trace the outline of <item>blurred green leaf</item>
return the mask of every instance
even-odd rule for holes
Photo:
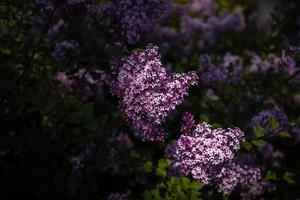
[[[222,125],[218,123],[214,123],[212,124],[213,128],[222,128]]]
[[[242,147],[248,151],[250,151],[252,148],[252,144],[246,141],[242,143]]]
[[[264,136],[265,135],[265,131],[263,127],[262,126],[258,126],[253,129],[255,130],[253,130],[256,136],[256,138],[260,138]]]
[[[278,128],[279,128],[280,125],[279,124],[277,120],[278,119],[276,119],[272,117],[269,121],[269,125],[272,130],[274,131]]]
[[[288,138],[292,138],[291,137],[288,131],[283,131],[279,133],[280,136]]]
[[[299,115],[296,121],[298,122],[296,123],[300,125],[300,117]]]
[[[144,171],[148,173],[152,172],[153,165],[151,161],[147,161],[143,166]]]
[[[201,122],[209,122],[210,121],[209,117],[205,114],[200,114],[200,116],[199,117]]]
[[[277,176],[275,172],[268,170],[266,174],[264,179],[267,180],[276,180],[277,178]]]
[[[256,146],[260,147],[261,146],[266,143],[264,142],[266,141],[259,139],[257,140],[253,140],[252,143],[253,144]]]
[[[171,161],[167,159],[160,159],[158,163],[158,165],[156,171],[156,175],[158,176],[165,177],[167,174],[167,170],[166,168],[170,165]]]
[[[287,183],[291,184],[295,184],[294,178],[295,174],[288,171],[287,172],[286,171],[283,177],[283,178]]]

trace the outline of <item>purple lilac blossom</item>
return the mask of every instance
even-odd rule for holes
[[[194,11],[197,4],[195,0],[193,3],[189,5],[186,12],[181,19],[181,31],[184,36],[187,37],[200,33],[203,39],[204,45],[212,46],[216,42],[216,38],[222,33],[232,31],[243,31],[245,27],[245,20],[241,10],[237,9],[232,14],[226,11],[218,12],[221,14],[217,14],[219,9],[216,3],[212,1],[204,1],[207,3],[202,6],[199,12],[204,15],[201,17],[194,17],[188,12]],[[195,13],[198,13],[197,8]]]
[[[54,80],[58,81],[59,83],[63,85],[66,90],[66,91],[71,92],[73,92],[75,88],[76,84],[76,80],[69,76],[64,72],[59,72],[54,78]]]
[[[148,32],[153,22],[162,15],[162,13],[166,11],[170,5],[169,0],[110,0],[103,6],[103,10],[106,14],[110,23],[118,25],[122,30],[122,34],[127,40],[129,44],[133,44],[137,42],[141,39],[142,35]]]
[[[250,123],[250,127],[253,128],[260,126],[264,128],[268,134],[275,132],[270,128],[269,121],[273,118],[277,120],[279,124],[279,127],[274,131],[278,132],[286,130],[289,126],[289,122],[288,117],[282,108],[281,108],[277,106],[272,109],[262,111],[256,116],[252,118]]]
[[[127,200],[127,194],[121,193],[115,192],[117,193],[110,193],[108,197],[107,196],[107,200]]]
[[[259,148],[259,150],[261,153],[266,162],[270,164],[272,168],[280,168],[281,166],[281,160],[283,159],[284,155],[280,150],[275,150],[272,144],[268,143],[265,144]]]
[[[263,193],[264,187],[264,185],[261,179],[262,177],[261,172],[259,168],[255,168],[249,167],[245,165],[239,165],[234,163],[230,163],[228,164],[222,168],[221,172],[217,175],[216,182],[215,184],[217,185],[218,191],[226,195],[230,194],[236,187],[236,186],[240,186],[242,189],[241,196],[257,196]]]
[[[52,26],[49,30],[47,34],[48,38],[53,38],[59,33],[61,29],[68,26],[68,23],[63,20],[64,19],[59,19],[57,23]]]
[[[71,41],[64,40],[66,41],[64,41],[56,43],[54,52],[53,53],[53,54],[57,60],[62,61],[62,62],[66,61],[68,53],[72,52],[76,54],[79,54],[79,44],[75,41],[71,40]]]
[[[206,185],[216,185],[219,191],[226,195],[232,192],[237,185],[241,185],[246,192],[243,194],[250,196],[257,195],[262,191],[262,187],[257,183],[260,183],[261,174],[259,168],[251,168],[247,166],[235,164],[233,161],[236,152],[240,149],[240,145],[244,140],[244,133],[239,128],[213,129],[212,126],[204,122],[197,125],[192,132],[184,132],[176,142],[175,144],[169,145],[166,151],[166,156],[172,160],[170,170],[174,172],[175,171],[184,176],[190,176]],[[184,121],[191,117],[185,114]]]
[[[83,167],[84,167],[83,160],[83,155],[81,154],[78,156],[72,156],[70,159],[70,163],[72,164],[72,168],[73,170],[77,170]]]
[[[201,55],[199,61],[199,70],[201,73],[201,80],[207,85],[214,83],[227,83],[227,84],[235,82],[241,79],[244,74],[244,71],[242,66],[241,65],[241,60],[239,56],[233,55],[229,53],[228,53],[223,57],[222,62],[217,65],[213,63],[211,58],[206,54]]]
[[[131,121],[136,134],[144,141],[151,141],[156,140],[160,141],[164,140],[167,134],[166,134],[161,125],[166,119],[168,115],[175,107],[183,102],[184,98],[188,93],[189,87],[197,84],[198,77],[195,72],[181,73],[169,73],[162,65],[158,51],[158,47],[152,45],[148,45],[145,51],[136,51],[128,57],[123,59],[123,62],[119,68],[116,81],[110,80],[111,93],[120,97],[120,105],[124,113],[125,118],[129,121]]]
[[[210,16],[214,15],[218,8],[218,5],[212,0],[193,0],[188,6],[188,7],[193,13],[197,13],[200,12],[205,16]]]
[[[128,149],[130,149],[134,147],[134,143],[132,141],[129,137],[128,134],[124,133],[120,133],[117,137],[116,139],[120,144],[123,148]]]
[[[289,77],[293,76],[293,80],[297,82],[300,77],[300,73],[299,76],[294,76],[299,70],[296,65],[296,62],[293,57],[292,57],[288,55],[283,51],[281,55],[282,56],[277,56],[274,54],[270,54],[265,58],[261,58],[261,57],[257,55],[253,55],[251,59],[251,63],[250,70],[254,73],[263,73],[263,74],[268,72],[277,73],[286,73]]]
[[[298,126],[300,125],[296,126],[292,128],[291,127],[291,132],[292,136],[297,144],[300,140],[300,126]]]
[[[191,134],[188,135],[185,133],[178,139],[174,147],[175,147],[174,153],[171,155],[167,155],[171,158],[172,162],[171,167],[179,171],[178,172],[183,175],[191,175],[194,179],[201,180],[201,182],[205,184],[209,184],[213,183],[215,176],[220,173],[225,163],[231,161],[234,157],[235,152],[240,148],[240,144],[244,139],[244,134],[241,130],[237,128],[233,129],[213,129],[212,126],[204,122],[205,123],[198,124]]]
[[[187,112],[188,113],[185,113],[182,120],[181,131],[181,132],[188,133],[186,134],[192,133],[192,132],[194,129],[196,125],[196,122],[193,115]]]
[[[87,84],[83,89],[83,99],[86,100],[90,99],[93,96],[92,87],[95,87],[97,95],[101,95],[102,93],[103,87],[106,80],[106,76],[102,71],[98,71],[94,72],[99,76],[99,79],[94,79],[89,72],[85,69],[79,69],[77,73],[71,74],[73,73],[60,72],[54,77],[54,81],[55,80],[61,84],[65,88],[67,92],[72,93],[74,93],[78,88],[77,81],[81,79],[82,80],[84,80]]]
[[[204,45],[207,47],[214,45],[218,36],[222,34],[222,33],[235,31],[236,32],[243,31],[245,27],[245,20],[243,14],[240,9],[237,9],[232,12],[228,12],[220,9],[218,5],[212,0],[195,0],[191,2],[183,4],[173,4],[170,10],[163,15],[152,27],[152,32],[147,36],[152,40],[161,40],[165,45],[170,47],[175,46],[179,46],[188,52],[191,47],[195,45],[195,43],[200,46]],[[174,17],[179,18],[180,25],[176,30],[167,24],[171,19],[175,18]],[[190,39],[195,36],[201,36],[201,40],[196,37],[198,41],[195,41]],[[192,40],[192,43],[188,42]]]

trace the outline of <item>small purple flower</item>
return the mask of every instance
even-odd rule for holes
[[[213,64],[213,63],[210,57],[206,54],[201,55],[199,61],[199,70],[201,73],[201,80],[207,85],[209,85],[215,83],[227,83],[227,84],[235,82],[239,80],[243,77],[244,73],[244,69],[241,65],[241,58],[238,56],[228,53],[223,57],[222,62],[217,65]]]
[[[69,92],[73,92],[75,88],[76,84],[76,80],[67,75],[65,72],[60,72],[54,77],[54,81],[55,80],[62,84],[67,91]]]
[[[231,164],[226,165],[222,170],[217,176],[216,183],[219,193],[220,192],[226,195],[230,194],[236,187],[237,186],[241,186],[242,190],[241,196],[246,196],[248,197],[257,196],[263,193],[264,189],[264,185],[262,181],[262,177],[261,172],[259,168],[252,168],[245,165],[238,165],[234,163],[229,163]]]
[[[274,132],[271,128],[269,122],[270,124],[270,120],[273,118],[277,120],[279,124],[279,126],[276,131],[277,132],[283,131],[287,129],[289,126],[289,122],[288,117],[285,113],[283,109],[277,106],[272,109],[262,111],[256,116],[251,119],[250,126],[252,128],[254,128],[259,126],[263,127],[266,131],[269,134]]]
[[[117,137],[116,139],[122,146],[123,147],[126,149],[130,149],[134,147],[134,144],[130,138],[129,138],[128,134],[124,133],[120,133]]]
[[[122,34],[127,40],[129,44],[134,44],[140,40],[143,35],[147,33],[150,29],[152,24],[153,24],[154,20],[160,17],[162,13],[166,11],[170,5],[169,0],[148,0],[150,1],[142,0],[109,0],[104,4],[102,9],[107,16],[110,23],[117,25],[122,30]]]
[[[187,112],[187,113],[184,114],[182,121],[181,132],[188,134],[192,133],[192,132],[196,125],[196,122],[193,115]]]
[[[48,32],[47,35],[49,38],[53,38],[58,34],[61,29],[68,26],[68,23],[66,22],[62,19],[59,19],[61,20],[57,20],[59,21],[51,27]]]
[[[115,193],[110,193],[108,197],[107,196],[107,200],[127,200],[127,196],[129,195],[122,193],[117,193],[119,192]]]
[[[259,151],[260,151],[263,157],[271,166],[272,167],[276,168],[280,168],[281,166],[281,160],[283,159],[284,155],[281,151],[277,150],[275,150],[273,146],[269,143],[267,143],[260,147]]]
[[[72,40],[70,41],[65,40],[65,41],[60,42],[56,43],[55,47],[55,51],[53,53],[56,59],[63,62],[67,60],[67,58],[68,54],[72,53],[79,54],[79,44],[75,41]]]
[[[251,63],[250,70],[254,73],[260,73],[264,74],[268,72],[271,72],[277,74],[281,73],[285,73],[287,76],[292,77],[298,70],[296,66],[296,62],[292,56],[288,55],[283,51],[281,56],[277,56],[274,54],[270,54],[265,58],[264,59],[259,56],[254,54],[251,59]],[[297,78],[299,78],[300,76],[296,76],[293,80],[297,82]]]

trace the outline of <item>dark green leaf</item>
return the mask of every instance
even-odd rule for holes
[[[263,127],[259,126],[258,126],[253,129],[255,130],[253,130],[256,136],[256,138],[260,138],[264,136],[265,135],[265,131]]]

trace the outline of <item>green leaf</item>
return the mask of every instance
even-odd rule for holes
[[[212,124],[213,128],[222,128],[221,124],[217,123],[214,123]]]
[[[298,125],[299,124],[300,126],[300,116],[299,115],[296,121]]]
[[[171,161],[167,159],[160,159],[158,163],[158,166],[156,170],[156,175],[158,176],[165,177],[167,174],[166,168],[170,165]]]
[[[156,171],[156,175],[158,176],[165,177],[167,173],[165,169],[157,168]]]
[[[181,180],[181,185],[184,190],[187,190],[190,186],[190,180],[186,177],[182,177]]]
[[[202,185],[200,181],[194,181],[196,180],[192,181],[191,186],[194,190],[198,190],[202,188]]]
[[[171,163],[172,162],[168,159],[160,159],[158,163],[158,168],[167,168]]]
[[[257,140],[253,140],[252,143],[253,144],[256,146],[260,147],[261,146],[266,143],[264,142],[266,141],[259,139]]]
[[[294,178],[295,174],[288,171],[287,172],[286,171],[283,177],[283,178],[287,183],[291,184],[295,184]]]
[[[143,168],[144,171],[148,173],[152,172],[153,165],[151,161],[146,161],[148,162],[144,163]]]
[[[260,138],[264,136],[265,135],[265,131],[263,127],[262,126],[258,126],[253,129],[255,130],[253,130],[256,136],[256,138]]]
[[[140,158],[140,155],[137,150],[132,149],[129,153],[130,157],[135,158]]]
[[[272,117],[273,118],[269,119],[269,125],[272,130],[277,130],[275,129],[279,128],[280,125],[279,124],[277,120],[278,119],[276,119]]]
[[[280,136],[288,138],[292,138],[291,137],[288,131],[283,131],[279,133]]]
[[[149,191],[145,191],[144,194],[144,200],[151,200],[152,198],[152,193]]]
[[[93,114],[93,103],[88,103],[84,105],[82,109],[82,111],[84,115],[84,116],[88,116]]]
[[[276,180],[277,178],[277,174],[276,176],[275,172],[268,170],[266,174],[264,179],[267,180]]]
[[[243,142],[242,145],[242,147],[248,151],[250,151],[252,148],[252,144],[246,141],[247,142]]]
[[[204,114],[201,114],[200,117],[200,121],[203,122],[209,122],[210,120],[208,116]]]
[[[191,191],[190,196],[190,200],[199,200],[200,194],[200,192],[198,191]]]

